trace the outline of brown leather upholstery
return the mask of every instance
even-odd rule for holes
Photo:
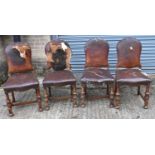
[[[94,40],[90,40],[86,43],[85,50],[86,61],[85,64],[85,69],[81,78],[81,106],[83,107],[86,105],[85,100],[85,98],[87,94],[87,84],[100,84],[105,83],[107,86],[107,97],[111,98],[110,99],[110,106],[113,106],[113,99],[114,95],[113,88],[114,79],[110,72],[108,68],[108,62],[109,46],[107,42],[103,40],[97,39],[92,39]]]
[[[43,85],[47,87],[47,86],[58,85],[68,85],[75,84],[76,82],[76,80],[72,72],[67,70],[63,70],[65,71],[53,71],[55,72],[50,71],[46,74],[44,79],[43,81]]]
[[[37,88],[39,85],[39,83],[36,76],[33,72],[28,72],[26,73],[16,73],[9,77],[6,83],[2,86],[5,90],[10,91],[21,90],[25,90],[33,88]]]
[[[141,51],[141,44],[137,39],[129,37],[130,38],[126,38],[120,41],[117,45],[117,56],[118,58],[117,67],[128,68],[137,67],[141,67],[140,59]]]
[[[138,69],[118,69],[116,72],[116,78],[117,82],[122,83],[140,83],[151,82],[151,81],[150,79],[146,73],[142,72],[142,70]]]
[[[86,68],[81,79],[82,84],[83,83],[87,83],[87,82],[92,83],[96,83],[111,82],[109,81],[114,82],[114,79],[112,75],[111,75],[109,70],[107,69],[99,68],[95,67],[93,68]]]
[[[8,64],[8,72],[11,73],[18,73],[28,71],[32,71],[33,67],[32,68],[31,55],[31,50],[30,46],[26,43],[14,43],[10,45],[6,47],[6,48],[5,52]]]
[[[85,67],[108,67],[108,60],[109,46],[107,42],[106,41],[97,39],[98,40],[92,40],[88,41],[85,47],[86,61]]]

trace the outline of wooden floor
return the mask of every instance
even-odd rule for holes
[[[84,108],[79,107],[77,108],[73,108],[71,103],[69,99],[65,100],[56,100],[50,101],[50,110],[48,111],[44,110],[43,112],[38,112],[37,108],[37,104],[35,103],[31,105],[13,107],[13,110],[15,114],[16,115],[10,119],[116,119],[127,118],[125,119],[131,118],[135,119],[144,118],[155,118],[155,86],[152,86],[151,90],[151,94],[149,103],[150,103],[149,109],[146,110],[142,108],[143,104],[143,102],[139,95],[138,97],[136,94],[136,88],[123,87],[121,90],[121,101],[122,103],[120,111],[112,108],[109,108],[109,99],[89,100],[87,102],[87,106]],[[8,116],[4,93],[2,89],[0,89],[0,118],[2,119],[6,119],[11,117],[8,117]],[[31,90],[24,93],[15,93],[18,100],[20,101],[35,99],[35,93]],[[68,88],[64,88],[62,89],[58,88],[56,89],[52,89],[53,96],[57,96],[68,95],[70,94],[70,90]],[[88,93],[91,97],[91,95],[105,93],[104,89],[100,90],[96,90],[91,88],[92,89],[89,89]],[[42,96],[43,98],[42,102],[43,106],[44,107],[45,102],[44,101],[43,90],[41,89]],[[79,94],[79,89],[78,92]]]

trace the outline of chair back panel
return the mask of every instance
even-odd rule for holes
[[[126,68],[141,67],[141,64],[140,59],[142,47],[140,41],[137,40],[137,39],[129,37],[124,39],[119,42],[118,41],[117,48],[117,56],[118,60],[117,63],[117,67]]]
[[[45,52],[47,60],[48,67],[51,68],[51,67],[55,70],[62,70],[66,68],[71,68],[70,62],[71,60],[71,51],[70,47],[68,43],[62,40],[53,40],[49,42],[48,42],[45,47]],[[57,58],[59,57],[58,65],[57,62],[55,59],[56,54],[58,56]],[[64,54],[61,53],[65,52],[64,53]],[[64,43],[63,45],[61,44]],[[63,56],[62,58],[60,57]]]
[[[33,70],[31,54],[31,50],[30,46],[26,43],[15,43],[8,45],[5,50],[6,58],[7,58],[8,68],[8,72],[12,74],[13,73],[17,73],[31,71]]]
[[[86,58],[85,67],[108,67],[108,59],[109,49],[109,45],[106,41],[98,39],[94,40],[90,40],[86,43],[85,50],[85,54]]]

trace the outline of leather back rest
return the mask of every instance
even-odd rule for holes
[[[71,67],[70,63],[71,59],[71,51],[70,47],[68,43],[62,40],[53,40],[49,42],[48,42],[45,47],[45,55],[46,53],[48,67],[54,67],[55,62],[54,60],[54,56],[56,53],[57,52],[60,50],[63,50],[64,51],[66,56],[65,55],[66,62],[65,60],[66,66],[67,67]],[[64,43],[63,45],[61,44]]]
[[[109,48],[109,44],[104,40],[97,39],[95,40],[89,40],[86,44],[85,48],[85,52],[86,58],[85,67],[108,67],[108,60]]]
[[[63,41],[60,40],[53,40],[49,42],[48,42],[45,47],[45,54],[47,55],[53,51],[51,50],[55,51],[61,46],[61,42]]]
[[[140,41],[138,41],[138,40],[134,38],[129,37],[124,39],[119,42],[118,41],[117,48],[117,56],[118,60],[117,63],[117,67],[126,68],[141,67],[141,64],[140,59],[142,47]]]
[[[5,50],[6,58],[7,58],[8,68],[8,72],[12,74],[13,73],[17,73],[31,71],[33,70],[32,62],[31,57],[31,50],[30,46],[26,43],[14,43],[9,45],[8,45]]]

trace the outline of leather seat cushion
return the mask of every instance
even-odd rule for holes
[[[107,82],[114,82],[114,78],[113,77],[108,69],[100,68],[86,68],[81,79],[82,84],[83,83],[92,82],[92,83],[94,82],[98,83]]]
[[[61,71],[50,71],[46,74],[44,79],[43,82],[43,86],[58,85],[67,85],[74,84],[76,83],[76,79],[71,71],[65,70]]]
[[[2,86],[5,90],[16,90],[29,89],[34,88],[39,86],[39,83],[36,76],[33,72],[27,72],[25,73],[16,73],[10,76],[8,79]]]
[[[120,69],[116,70],[116,78],[117,82],[134,83],[149,82],[151,82],[151,80],[146,73],[142,72],[142,70],[140,69]]]

